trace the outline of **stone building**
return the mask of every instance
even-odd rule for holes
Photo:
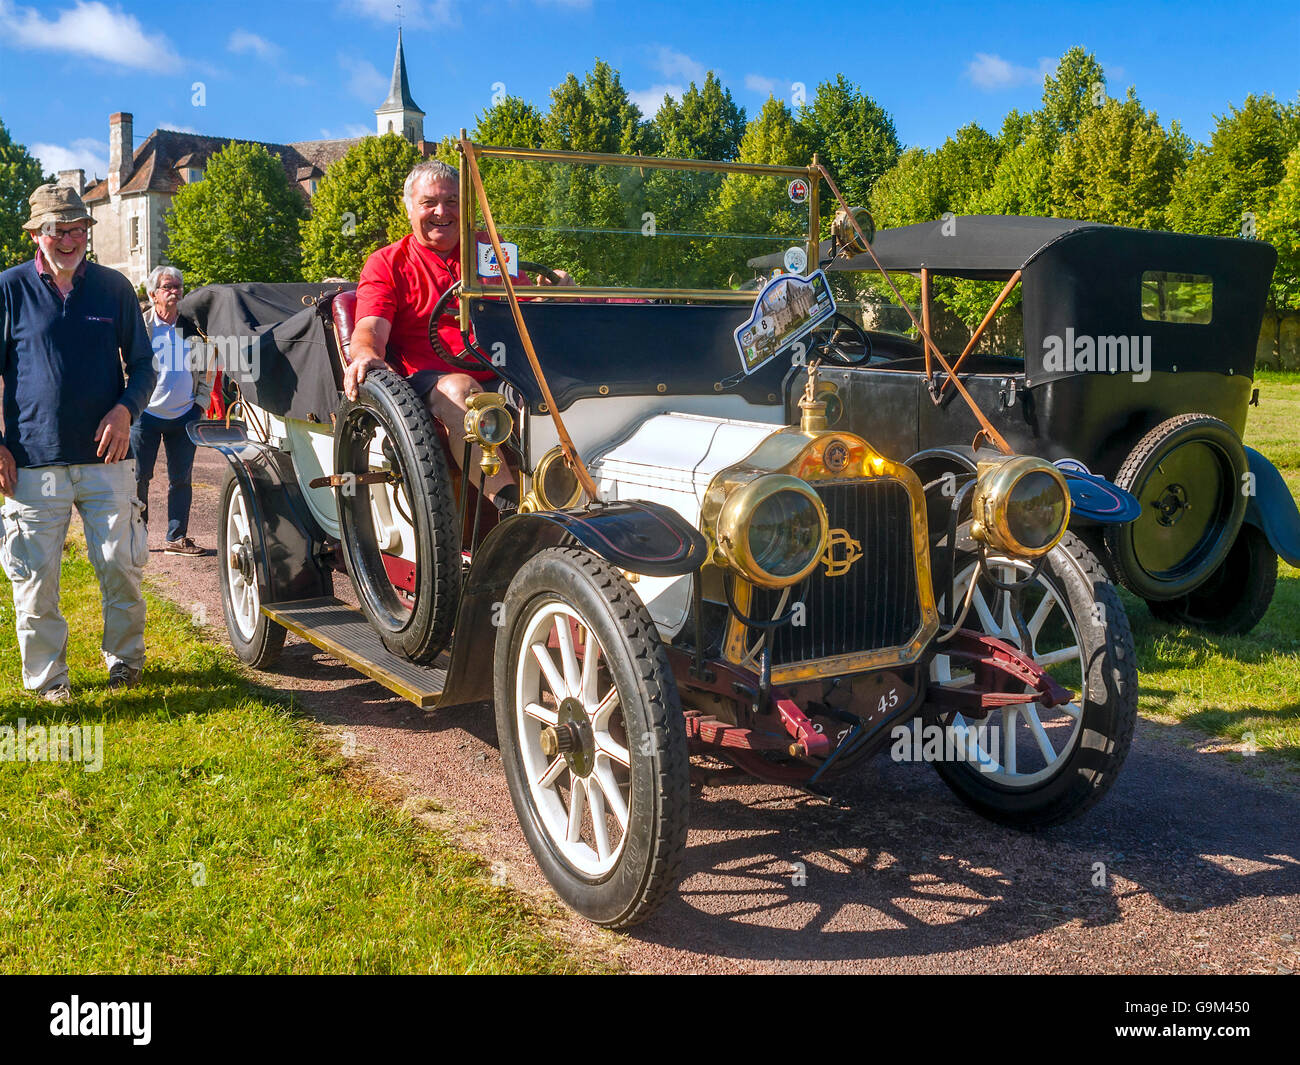
[[[135,149],[132,114],[123,111],[110,116],[108,177],[86,186],[84,171],[61,171],[58,180],[79,190],[96,221],[91,233],[91,247],[98,262],[122,271],[136,285],[142,284],[154,267],[168,263],[165,218],[177,189],[202,179],[209,157],[229,144],[246,138],[209,136],[157,128]],[[256,142],[280,158],[287,177],[309,200],[329,165],[341,158],[361,137],[286,143]],[[388,98],[376,110],[376,133],[396,132],[408,139],[427,158],[437,147],[424,141],[423,113],[411,97],[400,29]]]

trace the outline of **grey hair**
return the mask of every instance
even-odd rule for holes
[[[146,290],[150,293],[158,290],[162,278],[166,276],[174,277],[177,282],[183,284],[183,277],[181,272],[178,268],[168,265],[163,265],[155,268],[147,277]]]
[[[413,190],[420,182],[444,179],[458,182],[459,178],[458,169],[436,159],[430,159],[417,164],[410,172],[405,180],[403,190],[403,202],[408,212],[413,208]]]

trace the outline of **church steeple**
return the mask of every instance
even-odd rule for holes
[[[388,97],[376,111],[378,133],[382,135],[388,132],[397,132],[415,145],[423,140],[423,120],[425,113],[415,104],[410,93],[401,32],[399,27],[397,47]]]

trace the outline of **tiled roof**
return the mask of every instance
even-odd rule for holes
[[[245,141],[239,138],[215,137],[164,129],[159,129],[150,134],[134,153],[134,169],[120,190],[122,194],[149,192],[174,193],[183,183],[176,169],[183,161],[186,167],[204,167],[211,155],[234,142],[257,143],[278,156],[291,183],[303,180],[299,175],[302,170],[322,172],[362,138],[323,140],[284,144]],[[83,198],[86,203],[106,201],[109,197],[107,180],[96,182]]]

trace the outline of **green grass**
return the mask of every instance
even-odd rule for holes
[[[1140,710],[1158,719],[1175,719],[1221,739],[1278,753],[1300,770],[1300,571],[1280,561],[1276,593],[1268,614],[1250,634],[1240,637],[1218,637],[1157,622],[1140,600],[1123,592],[1137,642],[1141,683]],[[1262,396],[1260,406],[1250,408],[1245,441],[1277,465],[1294,497],[1300,498],[1300,374],[1258,371],[1255,382]]]
[[[0,577],[0,725],[90,724],[103,726],[104,762],[98,773],[74,763],[0,761],[0,972],[556,972],[592,968],[550,934],[546,918],[507,889],[492,886],[482,862],[457,850],[410,816],[375,797],[324,744],[313,723],[243,682],[228,651],[197,631],[176,607],[149,596],[149,660],[142,688],[109,693],[99,648],[99,589],[81,546],[73,542],[65,557],[62,600],[71,628],[69,659],[76,701],[53,709],[22,690],[10,590]]]

